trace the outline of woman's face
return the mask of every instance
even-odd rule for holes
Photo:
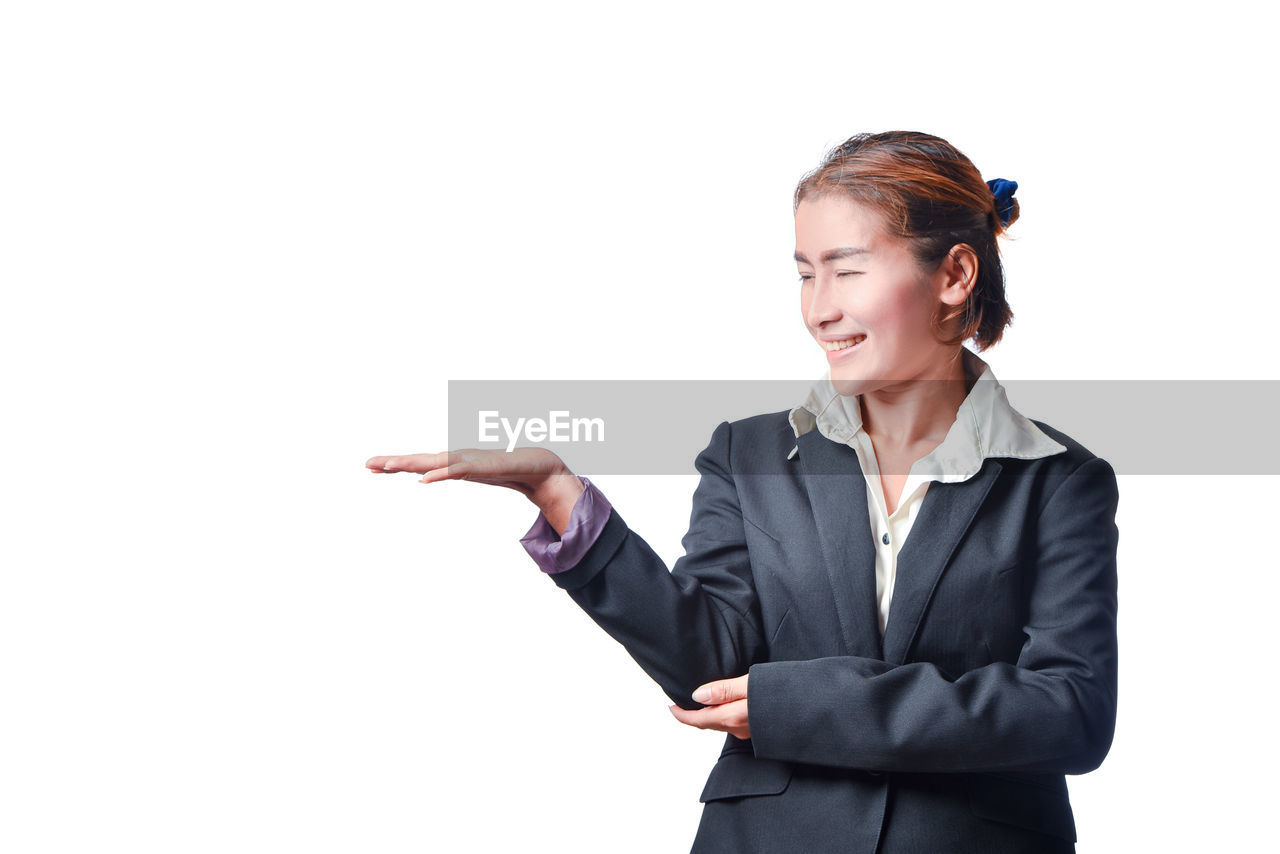
[[[832,382],[839,393],[848,395],[865,393],[918,377],[931,376],[930,367],[945,363],[948,352],[934,337],[930,325],[946,289],[919,269],[905,241],[888,234],[875,210],[838,195],[807,197],[796,210],[796,259],[801,279],[801,310],[808,330],[824,349],[834,342],[861,338],[854,346],[826,352]]]

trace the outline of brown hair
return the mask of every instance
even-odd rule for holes
[[[795,190],[793,213],[805,197],[836,193],[879,211],[891,235],[907,240],[917,262],[923,271],[934,271],[955,244],[964,243],[973,248],[979,260],[977,280],[966,303],[934,318],[934,335],[949,346],[973,338],[979,350],[985,350],[997,343],[1014,316],[1005,298],[1004,273],[996,238],[1005,235],[1007,225],[1001,220],[993,193],[971,160],[944,139],[919,131],[889,131],[857,134],[831,150],[818,167],[805,175]],[[956,336],[943,339],[944,326],[959,317],[962,331]],[[1008,226],[1020,216],[1018,202],[1014,198]]]

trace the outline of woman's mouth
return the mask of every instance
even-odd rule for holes
[[[826,352],[828,361],[833,363],[849,357],[850,353],[857,349],[866,338],[866,335],[859,335],[837,341],[820,341],[821,345]]]

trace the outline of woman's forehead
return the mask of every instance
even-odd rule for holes
[[[795,216],[798,223],[817,224],[863,231],[872,233],[882,231],[883,218],[875,208],[869,205],[841,195],[825,194],[811,198],[807,198],[798,205]]]
[[[812,263],[825,263],[855,256],[868,257],[883,249],[890,240],[882,218],[873,208],[849,199],[831,196],[802,201],[796,212],[796,259]]]

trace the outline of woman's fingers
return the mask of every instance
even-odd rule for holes
[[[377,456],[369,459],[366,463],[366,467],[373,471],[381,473],[393,472],[407,472],[423,474],[447,465],[449,461],[450,452],[433,453],[392,456]]]
[[[456,457],[452,464],[447,463],[440,467],[427,471],[419,481],[423,483],[431,483],[443,480],[464,478],[473,471],[474,465],[471,461]]]
[[[686,710],[676,705],[668,706],[669,710],[678,721],[692,727],[715,730],[730,733],[740,738],[745,739],[750,737],[749,722],[748,701],[744,699],[717,706],[711,706],[698,710]]]
[[[428,483],[453,479],[460,479],[512,488],[531,498],[539,488],[544,488],[550,476],[561,474],[572,475],[557,455],[543,448],[523,448],[510,452],[499,449],[462,448],[438,453],[413,454],[393,456],[376,456],[366,460],[366,469],[378,473],[408,472],[423,475],[419,482]]]
[[[738,677],[710,682],[698,687],[692,694],[692,698],[697,702],[707,704],[720,704],[748,697],[749,673]]]
[[[485,467],[480,463],[485,452],[474,449],[464,449],[446,452],[374,457],[366,462],[366,467],[376,473],[390,473],[405,472],[424,475],[419,481],[425,484],[443,480],[464,478]]]

